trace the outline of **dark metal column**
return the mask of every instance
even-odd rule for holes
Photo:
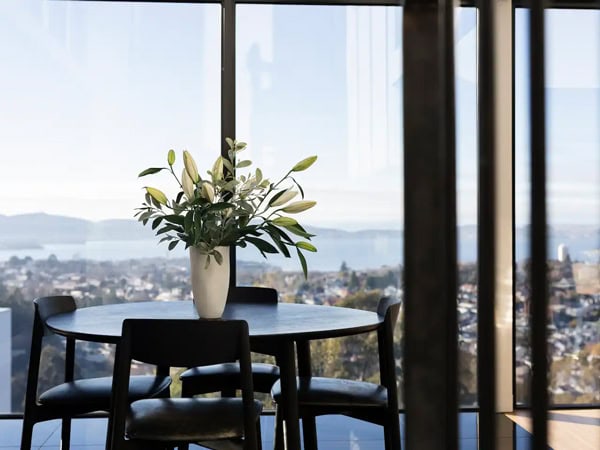
[[[531,334],[533,372],[531,386],[533,425],[532,449],[537,450],[547,449],[547,411],[548,407],[547,352],[547,328],[548,293],[547,284],[546,181],[545,134],[545,109],[544,0],[531,0],[530,21],[530,101],[531,123],[531,223]]]
[[[495,399],[496,371],[495,333],[496,329],[495,313],[496,273],[496,153],[495,91],[494,4],[495,0],[480,0],[477,4],[479,13],[478,32],[479,39],[478,52],[478,160],[478,303],[477,374],[478,401],[480,409],[479,416],[479,448],[494,450],[496,445],[496,403]]]
[[[235,0],[222,0],[221,49],[221,156],[227,156],[228,146],[224,138],[236,139],[236,120],[235,113],[236,99],[235,95],[236,81],[235,54],[236,50],[235,46],[236,36],[236,4]],[[230,286],[236,286],[236,250],[235,246],[230,246]]]
[[[406,0],[403,18],[404,126],[405,273],[405,374],[404,393],[406,413],[406,445],[409,450],[457,449],[457,397],[456,234],[455,118],[453,49],[454,45],[452,1],[446,0]]]

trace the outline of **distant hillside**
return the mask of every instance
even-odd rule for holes
[[[144,227],[134,219],[113,219],[96,222],[88,221],[83,219],[40,213],[10,216],[0,215],[0,248],[34,248],[46,244],[60,244],[83,243],[87,241],[144,240],[153,239],[154,233],[149,226]],[[399,230],[369,230],[350,232],[342,230],[314,227],[308,226],[307,230],[323,239],[361,239],[375,237],[399,237]]]
[[[40,213],[9,216],[0,215],[0,249],[23,249],[36,248],[48,244],[74,244],[89,241],[132,241],[153,239],[154,234],[150,227],[144,227],[133,219],[117,219],[94,222],[83,219]],[[572,256],[580,258],[583,253],[600,247],[600,230],[599,226],[583,225],[561,225],[550,228],[549,239],[549,258],[556,258],[556,247],[562,243],[568,246]],[[317,241],[358,241],[376,239],[403,239],[400,227],[396,230],[369,230],[353,231],[307,226],[308,231],[317,235]],[[459,248],[464,260],[473,260],[476,253],[477,237],[477,228],[473,225],[459,227]],[[517,232],[517,261],[528,255],[529,227],[518,227]]]

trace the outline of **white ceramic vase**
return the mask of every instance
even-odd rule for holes
[[[190,267],[193,301],[200,319],[216,319],[221,317],[224,310],[227,298],[229,285],[230,269],[229,247],[222,246],[215,248],[220,252],[223,257],[222,264],[218,264],[212,256],[209,266],[205,268],[206,264],[207,255],[203,254],[195,247],[190,247]]]

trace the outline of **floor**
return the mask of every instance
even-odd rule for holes
[[[600,410],[570,410],[550,411],[548,416],[549,432],[548,442],[551,447],[555,449],[568,450],[598,450],[600,447]],[[521,427],[528,431],[532,432],[532,424],[529,413],[525,411],[520,411],[513,414],[507,414],[507,416]]]
[[[319,446],[320,450],[380,450],[384,448],[382,431],[380,427],[341,416],[326,416],[317,419]],[[71,450],[103,450],[106,430],[106,419],[77,419],[73,423]],[[499,416],[498,429],[498,450],[529,450],[529,433],[503,416]],[[36,424],[34,430],[33,449],[59,449],[60,431],[60,424],[57,420]],[[459,418],[460,430],[460,450],[477,450],[477,413],[461,413]],[[21,419],[0,420],[0,450],[15,450],[20,447]],[[272,448],[273,432],[273,416],[263,416],[261,420],[263,448],[267,450]],[[400,419],[403,433],[403,415]]]

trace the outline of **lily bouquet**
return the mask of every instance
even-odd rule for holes
[[[228,150],[226,156],[219,156],[204,178],[199,173],[195,162],[189,151],[182,151],[183,169],[179,177],[175,171],[176,154],[174,150],[169,150],[167,156],[167,167],[151,167],[141,172],[138,177],[143,177],[163,171],[170,171],[180,189],[174,198],[170,199],[158,188],[145,186],[145,200],[134,216],[144,225],[150,223],[152,228],[160,238],[160,242],[167,242],[170,251],[181,242],[187,247],[194,247],[208,256],[206,264],[210,264],[211,256],[221,265],[223,258],[217,247],[228,246],[245,247],[249,244],[255,246],[262,255],[281,253],[286,257],[291,257],[291,252],[295,252],[301,264],[304,275],[307,278],[307,263],[302,251],[317,252],[316,247],[309,242],[314,235],[307,232],[297,220],[290,216],[312,208],[317,202],[304,199],[304,191],[295,178],[295,173],[306,170],[317,160],[317,156],[310,156],[297,163],[278,181],[272,182],[267,179],[259,168],[250,171],[251,161],[237,158],[248,144],[227,138]]]

